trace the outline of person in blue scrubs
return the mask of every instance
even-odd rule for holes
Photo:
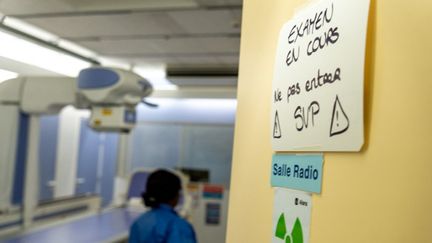
[[[147,181],[146,190],[142,195],[145,206],[151,207],[151,210],[140,216],[131,226],[129,238],[129,243],[197,243],[193,227],[176,213],[174,207],[178,204],[181,187],[181,182],[179,177],[173,173],[165,170],[157,170],[150,175]]]

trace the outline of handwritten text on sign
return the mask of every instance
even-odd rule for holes
[[[280,33],[274,71],[271,121],[273,149],[277,151],[359,151],[363,143],[363,76],[366,32],[369,0],[350,1],[342,0],[321,0],[301,11],[290,21],[285,24]]]

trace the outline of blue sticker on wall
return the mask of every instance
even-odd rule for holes
[[[274,154],[272,158],[271,177],[271,185],[274,187],[281,187],[316,193],[321,193],[322,175],[323,159],[323,155],[290,155]]]

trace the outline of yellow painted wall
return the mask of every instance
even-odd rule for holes
[[[427,243],[432,242],[432,35],[432,0],[372,0],[368,28],[365,80],[365,145],[361,153],[325,153],[325,159],[322,195],[313,195],[313,204],[310,243]],[[283,24],[291,18],[295,10],[307,2],[302,0],[244,0],[238,95],[238,110],[236,124],[227,238],[227,243],[263,243],[270,242],[272,231],[273,191],[270,186],[269,177],[272,151],[270,141],[270,115],[273,66],[278,34]]]

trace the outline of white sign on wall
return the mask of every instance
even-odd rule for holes
[[[309,242],[310,224],[312,203],[312,199],[310,194],[303,192],[280,188],[275,188],[273,216],[272,243],[284,243],[288,242],[293,243],[305,243]]]
[[[369,0],[348,1],[344,0],[322,0],[314,3],[300,12],[291,20],[285,24],[281,30],[278,42],[273,81],[272,110],[271,121],[273,150],[278,151],[359,151],[363,144],[363,87],[365,47]]]

